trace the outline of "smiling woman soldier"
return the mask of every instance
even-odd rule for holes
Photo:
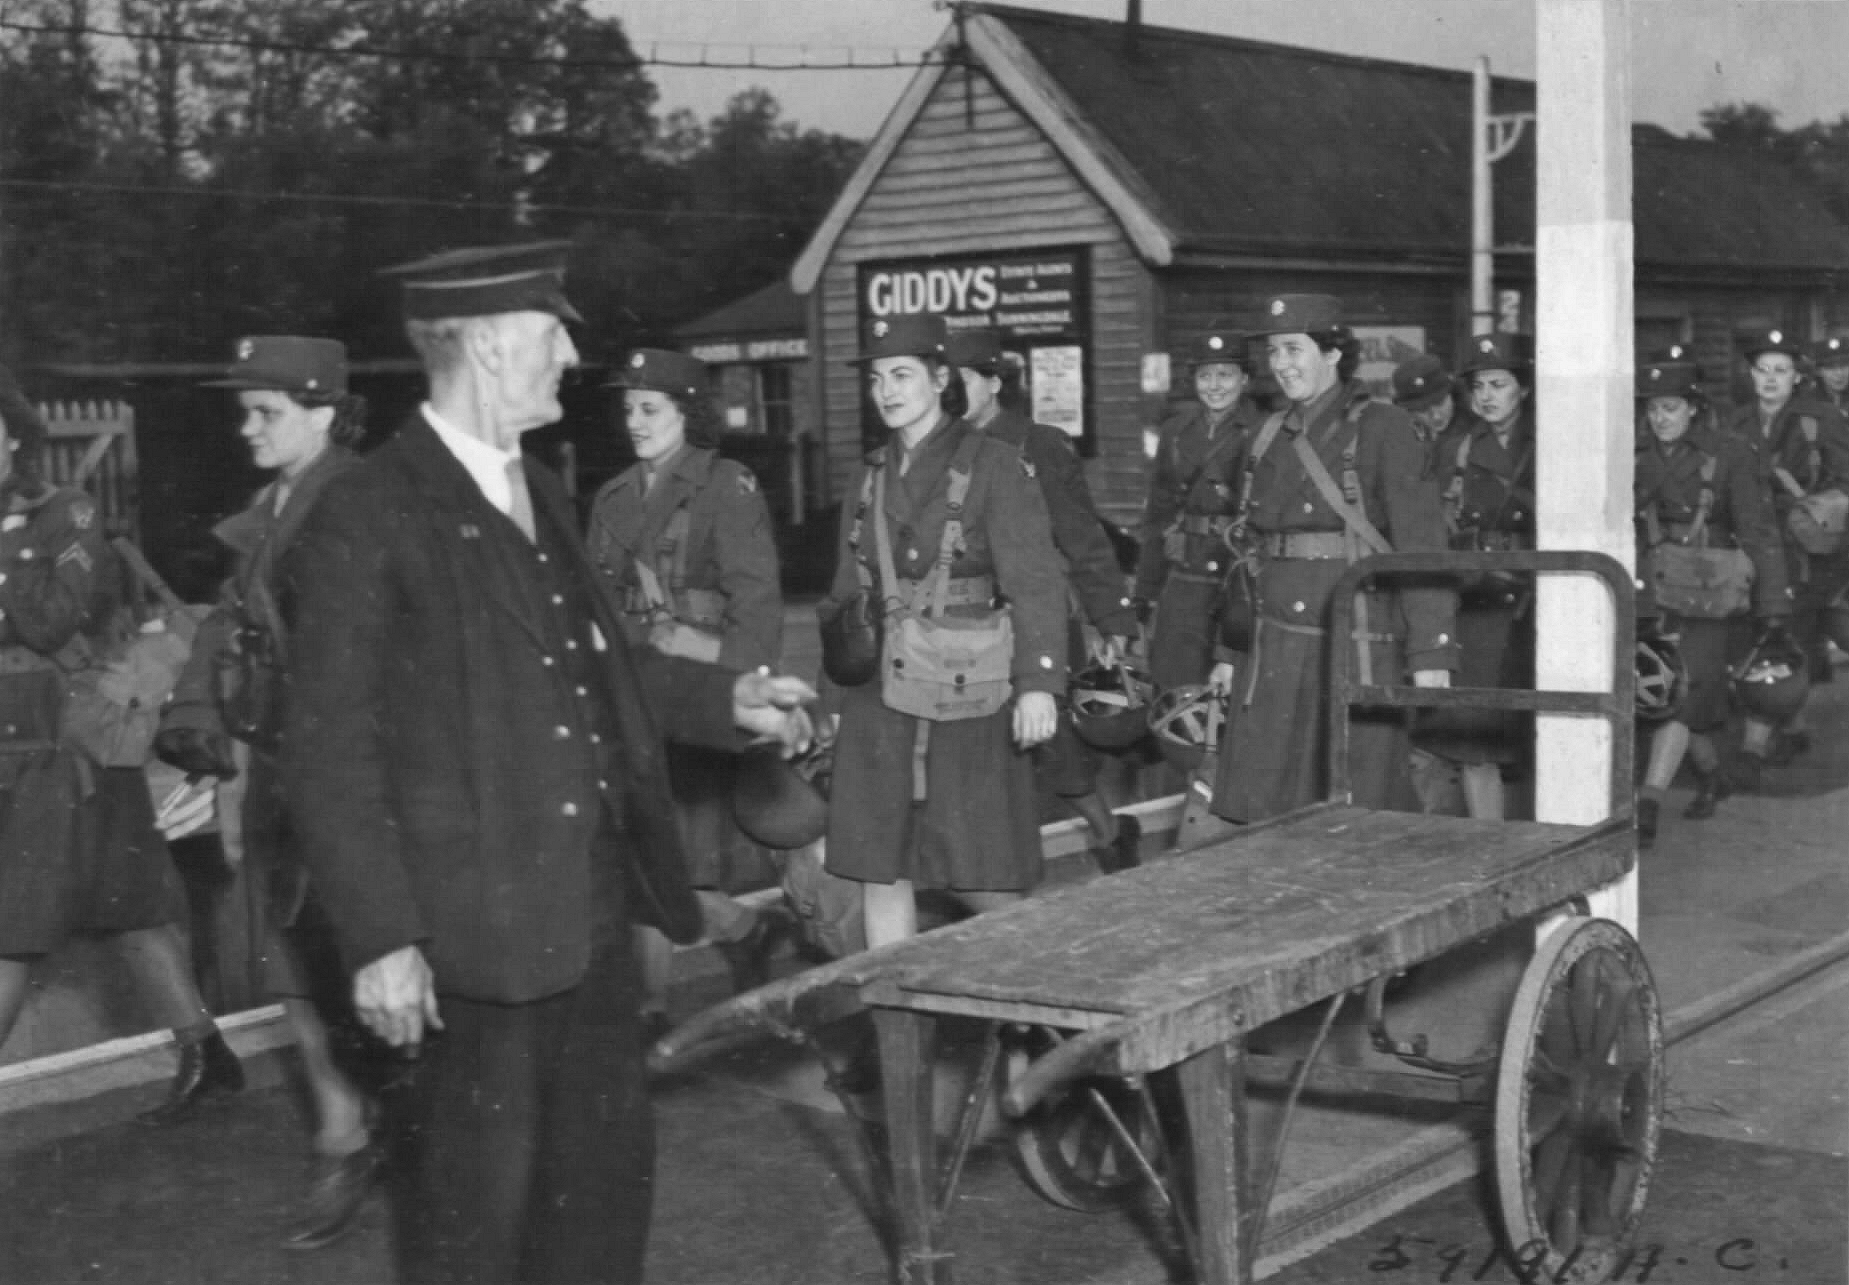
[[[708,369],[697,358],[665,350],[637,349],[610,386],[622,388],[626,430],[639,461],[602,487],[594,499],[587,543],[594,564],[621,602],[629,643],[747,671],[776,664],[781,647],[782,611],[777,554],[768,506],[751,470],[717,455],[722,425],[708,396]],[[735,989],[748,989],[767,980],[768,954],[776,939],[774,917],[732,899],[725,890],[755,850],[730,817],[736,755],[688,746],[669,747],[669,770],[692,880],[700,902],[705,930],[731,967]],[[672,946],[660,932],[644,926],[636,937],[645,985],[644,1016],[653,1038],[664,1032]]]
[[[1270,368],[1290,406],[1260,427],[1246,455],[1239,508],[1259,554],[1257,622],[1250,672],[1234,682],[1232,699],[1239,708],[1222,751],[1212,808],[1217,815],[1240,823],[1260,820],[1321,799],[1326,791],[1329,618],[1332,588],[1351,562],[1387,546],[1405,552],[1446,548],[1440,493],[1425,469],[1425,451],[1404,411],[1372,399],[1365,386],[1352,379],[1358,351],[1341,318],[1340,300],[1320,294],[1272,297],[1254,333],[1265,338]],[[1399,681],[1406,669],[1420,686],[1446,686],[1457,661],[1454,628],[1455,595],[1450,589],[1423,587],[1362,595],[1356,629],[1367,636],[1362,662],[1383,682]],[[1416,810],[1409,774],[1404,719],[1393,712],[1353,712],[1350,762],[1354,800],[1357,806]]]

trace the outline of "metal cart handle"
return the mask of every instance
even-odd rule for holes
[[[1449,707],[1599,715],[1611,721],[1613,732],[1611,791],[1613,817],[1629,813],[1634,763],[1635,614],[1633,578],[1617,560],[1600,552],[1573,550],[1488,552],[1436,551],[1373,555],[1352,565],[1333,590],[1330,626],[1330,696],[1329,707],[1330,797],[1345,802],[1351,795],[1349,710],[1353,707],[1444,708]],[[1612,690],[1605,692],[1480,688],[1422,688],[1399,684],[1360,684],[1354,674],[1359,644],[1347,645],[1354,633],[1355,597],[1369,581],[1384,577],[1426,576],[1435,579],[1495,572],[1586,573],[1598,576],[1612,595],[1615,616]]]

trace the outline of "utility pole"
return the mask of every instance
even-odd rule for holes
[[[1633,249],[1628,0],[1538,0],[1536,265],[1538,546],[1543,549],[1596,550],[1633,567]],[[1608,690],[1616,617],[1600,581],[1589,575],[1542,576],[1538,589],[1537,685],[1543,689]],[[1594,824],[1610,815],[1612,729],[1605,719],[1543,714],[1537,718],[1537,820],[1577,824]],[[1637,930],[1636,873],[1592,895],[1592,911]]]
[[[1489,58],[1479,56],[1474,63],[1472,116],[1471,335],[1488,334],[1497,328],[1493,291],[1494,259],[1494,237],[1493,164],[1509,154],[1519,142],[1526,125],[1535,118],[1533,113],[1492,114],[1491,107],[1491,78]]]

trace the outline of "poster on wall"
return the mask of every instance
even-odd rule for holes
[[[1426,351],[1424,326],[1354,326],[1353,331],[1360,348],[1356,377],[1365,383],[1376,396],[1388,401],[1392,401],[1392,376],[1395,368],[1403,362]]]
[[[872,322],[893,317],[933,313],[944,316],[950,333],[979,328],[995,328],[1012,359],[1025,366],[1026,394],[1035,419],[1057,426],[1072,437],[1083,455],[1095,449],[1088,433],[1089,255],[1085,246],[1073,246],[862,263],[857,268],[857,329],[862,335]],[[863,434],[873,441],[881,430],[869,407],[863,408]]]
[[[1060,429],[1075,440],[1084,434],[1084,389],[1082,349],[1075,345],[1033,347],[1030,353],[1029,376],[1032,420]]]

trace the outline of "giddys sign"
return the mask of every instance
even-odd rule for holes
[[[1086,255],[1082,247],[862,264],[859,269],[859,308],[862,325],[881,318],[924,313],[944,314],[952,331],[983,326],[997,327],[1006,340],[1055,335],[1082,341],[1085,329]]]

